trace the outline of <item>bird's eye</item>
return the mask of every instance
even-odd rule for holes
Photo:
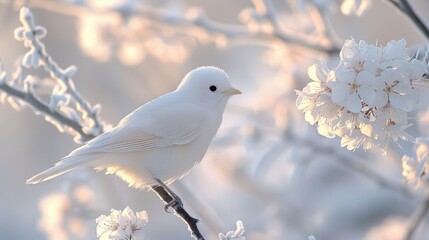
[[[210,91],[215,92],[217,89],[217,87],[213,85],[212,85],[209,87]]]

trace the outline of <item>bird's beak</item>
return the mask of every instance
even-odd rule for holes
[[[242,92],[234,88],[229,88],[231,89],[228,89],[222,92],[223,93],[229,95],[243,94],[242,93]]]

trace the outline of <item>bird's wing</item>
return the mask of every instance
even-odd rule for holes
[[[181,145],[186,144],[194,140],[199,134],[206,116],[206,111],[199,106],[186,104],[175,104],[159,108],[152,108],[148,110],[142,108],[138,109],[123,119],[116,127],[88,142],[88,143],[72,152],[69,156],[74,156],[91,153],[110,153],[131,152],[144,151],[172,145]]]

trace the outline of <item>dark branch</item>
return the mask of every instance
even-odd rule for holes
[[[426,38],[428,41],[429,37],[429,29],[421,19],[416,13],[408,1],[409,0],[402,0],[398,1],[394,0],[386,0],[390,3],[409,17],[410,19],[415,25],[423,34]]]
[[[205,240],[198,228],[197,223],[198,223],[198,219],[194,218],[188,214],[181,204],[175,204],[171,206],[174,210],[176,215],[180,217],[188,226],[188,229],[196,240]],[[151,189],[167,204],[174,200],[173,199],[170,195],[162,186],[156,185],[151,187]]]
[[[405,237],[404,239],[407,240],[412,240],[413,236],[420,224],[423,220],[425,215],[428,213],[429,209],[429,196],[427,196],[425,200],[423,202],[417,209],[414,213],[411,218],[411,221]]]

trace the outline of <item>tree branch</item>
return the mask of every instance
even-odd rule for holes
[[[373,181],[379,185],[391,190],[397,192],[401,193],[404,197],[409,198],[413,198],[413,195],[406,186],[396,184],[390,180],[382,176],[362,162],[353,155],[347,155],[339,151],[333,147],[320,145],[321,144],[310,139],[302,139],[296,136],[289,131],[287,131],[285,135],[285,139],[293,141],[302,145],[308,146],[312,148],[313,150],[323,154],[328,155],[336,154],[339,157],[335,158],[338,162],[362,175]]]
[[[83,127],[80,123],[73,119],[69,118],[57,111],[51,111],[47,105],[34,95],[23,91],[18,88],[13,87],[7,84],[0,84],[0,89],[4,92],[9,96],[20,99],[21,101],[25,102],[35,110],[36,114],[39,112],[56,120],[64,125],[69,127],[81,135],[84,140],[89,140],[97,136],[96,135],[88,134],[83,131]]]
[[[84,132],[85,124],[72,115],[68,115],[64,113],[58,108],[52,109],[50,105],[41,99],[34,91],[33,86],[33,82],[29,80],[21,82],[22,75],[16,78],[8,81],[6,73],[0,63],[0,90],[4,92],[7,98],[18,99],[32,108],[36,114],[40,114],[54,120],[60,124],[62,128],[70,128],[79,134],[80,138],[86,141],[91,139],[103,133],[103,127],[104,123],[99,119],[99,113],[95,107],[91,107],[91,105],[86,99],[82,97],[74,87],[71,77],[75,71],[74,67],[63,70],[53,60],[50,55],[46,53],[45,46],[40,40],[47,33],[44,28],[35,25],[33,16],[29,9],[23,7],[20,12],[20,17],[23,27],[19,27],[15,32],[15,38],[24,42],[24,45],[30,49],[19,65],[18,70],[23,66],[38,68],[41,64],[45,71],[49,73],[52,79],[56,80],[65,90],[63,94],[68,93],[75,102],[77,106],[77,110],[82,114],[83,119],[87,118],[92,119],[94,125],[91,125],[92,131]],[[172,206],[178,216],[187,223],[189,229],[194,237],[198,240],[204,240],[198,229],[197,224],[198,220],[190,216],[183,207],[177,204]],[[152,189],[160,196],[163,201],[168,202],[172,200],[171,196],[161,187],[154,186]],[[24,87],[19,86],[24,85]]]
[[[333,46],[327,47],[319,43],[309,41],[301,38],[286,34],[282,29],[275,7],[271,0],[252,0],[253,3],[257,11],[259,10],[262,15],[266,18],[274,30],[271,34],[286,43],[291,43],[299,45],[307,48],[312,49],[319,51],[326,52],[329,54],[336,54],[340,52],[340,48],[336,47],[333,39],[331,39],[332,45]],[[329,37],[329,32],[326,33]]]
[[[423,220],[425,215],[428,213],[429,209],[429,195],[427,195],[425,200],[422,203],[416,210],[411,217],[410,224],[406,233],[404,240],[412,240],[413,237],[418,227],[421,223]]]
[[[183,14],[173,14],[167,11],[139,4],[133,7],[120,7],[113,9],[94,9],[89,6],[60,4],[52,1],[31,0],[27,3],[33,7],[44,9],[51,11],[59,11],[64,14],[77,16],[84,12],[93,12],[109,14],[119,14],[123,16],[136,16],[150,21],[154,27],[159,28],[163,27],[182,33],[188,31],[190,35],[199,31],[203,31],[208,34],[222,37],[228,40],[244,42],[257,45],[272,46],[273,41],[279,42],[283,44],[292,44],[317,51],[324,52],[331,54],[337,54],[341,50],[336,46],[327,46],[320,43],[320,41],[310,41],[311,37],[303,37],[295,36],[291,34],[287,34],[280,30],[278,22],[274,22],[276,30],[272,32],[260,31],[262,30],[254,31],[249,30],[247,26],[243,25],[221,23],[208,18],[203,10],[194,8],[194,14],[188,14],[191,12],[186,12]],[[189,15],[193,15],[191,18]]]
[[[181,204],[175,204],[171,207],[174,209],[176,215],[180,218],[188,225],[188,229],[196,240],[204,240],[204,238],[199,230],[197,225],[198,221],[198,219],[196,219],[189,215],[186,210],[185,210]],[[171,202],[173,199],[170,195],[162,186],[156,185],[151,187],[151,188],[166,204]]]
[[[425,37],[427,41],[429,38],[429,29],[421,19],[416,13],[413,8],[408,1],[409,0],[398,0],[400,1],[392,0],[385,0],[390,3],[394,6],[399,10],[409,17],[409,18]]]

